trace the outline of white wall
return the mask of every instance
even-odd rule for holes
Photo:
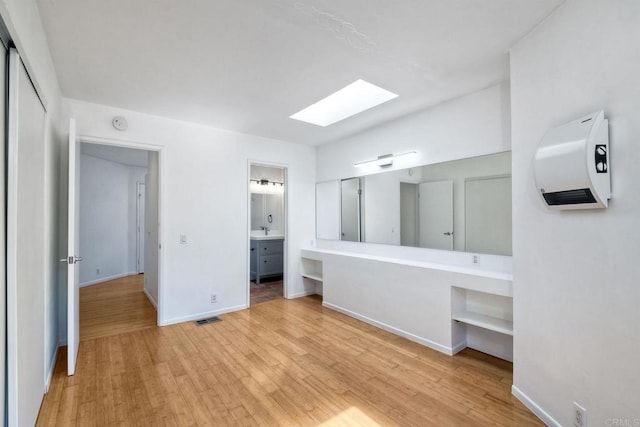
[[[510,150],[510,134],[509,89],[508,82],[447,102],[417,113],[403,117],[350,137],[318,147],[317,158],[317,166],[318,182],[364,175],[379,172],[380,167],[353,167],[354,163],[390,153],[399,153],[416,150],[417,156],[394,161],[393,166],[384,170],[392,170],[412,167]]]
[[[47,384],[53,371],[58,340],[57,327],[58,303],[57,287],[58,273],[64,274],[63,264],[59,263],[59,258],[66,256],[66,250],[60,251],[59,226],[67,219],[61,217],[59,208],[60,168],[64,143],[63,133],[66,127],[60,121],[61,114],[60,109],[61,97],[56,75],[37,8],[35,0],[0,0],[0,13],[19,52],[29,71],[30,76],[46,100],[47,108],[44,137],[44,174],[45,178],[44,201],[44,264],[43,290],[44,298],[44,334],[45,340],[43,360]]]
[[[248,287],[248,193],[249,161],[278,164],[288,167],[288,203],[287,276],[289,297],[312,293],[314,289],[307,289],[299,274],[300,248],[309,244],[314,237],[315,147],[277,141],[78,101],[66,100],[70,115],[77,119],[80,135],[125,140],[157,145],[162,148],[160,166],[162,246],[161,255],[160,319],[162,324],[183,321],[225,311],[246,307]],[[124,115],[129,121],[129,131],[122,133],[112,128],[111,120],[114,115]],[[210,295],[213,291],[218,294],[218,304],[210,304]],[[187,234],[189,243],[185,245],[179,243],[180,234]]]
[[[623,419],[635,426],[640,419],[640,378],[638,367],[640,348],[640,264],[637,260],[640,253],[640,196],[640,93],[638,81],[640,72],[640,1],[569,0],[511,51],[513,142],[514,310],[515,319],[514,386],[562,425],[572,425],[572,402],[577,401],[587,409],[589,426],[612,425],[613,419]],[[539,142],[548,129],[603,108],[610,124],[612,198],[608,209],[560,212],[548,210],[539,199],[534,181],[532,159]]]
[[[395,161],[394,165],[384,171],[392,171],[488,154],[498,153],[510,150],[510,107],[508,82],[438,105],[421,112],[407,116],[337,142],[317,147],[317,169],[318,181],[324,181],[380,173],[380,167],[353,167],[354,163],[388,153],[398,153],[415,150],[416,156]],[[338,249],[345,247],[363,253],[368,251],[369,243],[345,246],[347,242],[329,242],[330,247]],[[393,246],[383,250],[388,256],[404,257],[406,253],[402,247]],[[393,220],[399,224],[399,184],[390,198],[397,201],[398,211]],[[399,237],[391,239],[388,233],[381,241],[393,243],[399,242]],[[433,253],[418,249],[425,257],[432,257]],[[369,240],[368,224],[365,219],[366,239]],[[411,181],[405,170],[402,181]],[[489,255],[483,255],[487,260],[500,259]],[[444,255],[446,259],[457,260],[455,256]],[[471,262],[472,257],[464,254],[464,259]],[[365,200],[369,196],[365,184]],[[421,171],[415,177],[422,176]],[[392,227],[386,226],[388,232]]]
[[[80,166],[81,181],[80,190],[80,253],[83,257],[83,261],[80,265],[80,284],[84,286],[136,273],[136,208],[137,182],[144,182],[145,168],[130,166],[82,154]]]

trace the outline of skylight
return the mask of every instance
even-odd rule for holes
[[[379,105],[397,97],[398,95],[360,79],[356,81],[293,115],[290,118],[325,127]]]

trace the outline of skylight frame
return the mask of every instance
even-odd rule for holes
[[[392,100],[399,96],[392,92],[361,79],[359,79],[354,82],[313,104],[290,116],[291,119],[297,120],[323,127],[326,127],[356,115]]]

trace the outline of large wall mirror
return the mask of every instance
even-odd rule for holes
[[[512,255],[511,152],[494,154],[399,170],[317,184],[317,238],[322,239],[336,239],[351,241],[503,255]]]

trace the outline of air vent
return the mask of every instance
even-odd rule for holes
[[[565,205],[571,205],[591,203],[596,203],[596,200],[589,188],[565,191],[546,193],[541,194],[549,206]]]
[[[195,326],[202,326],[207,324],[214,323],[221,321],[221,320],[219,317],[215,316],[210,318],[197,320],[193,322],[197,325]]]

